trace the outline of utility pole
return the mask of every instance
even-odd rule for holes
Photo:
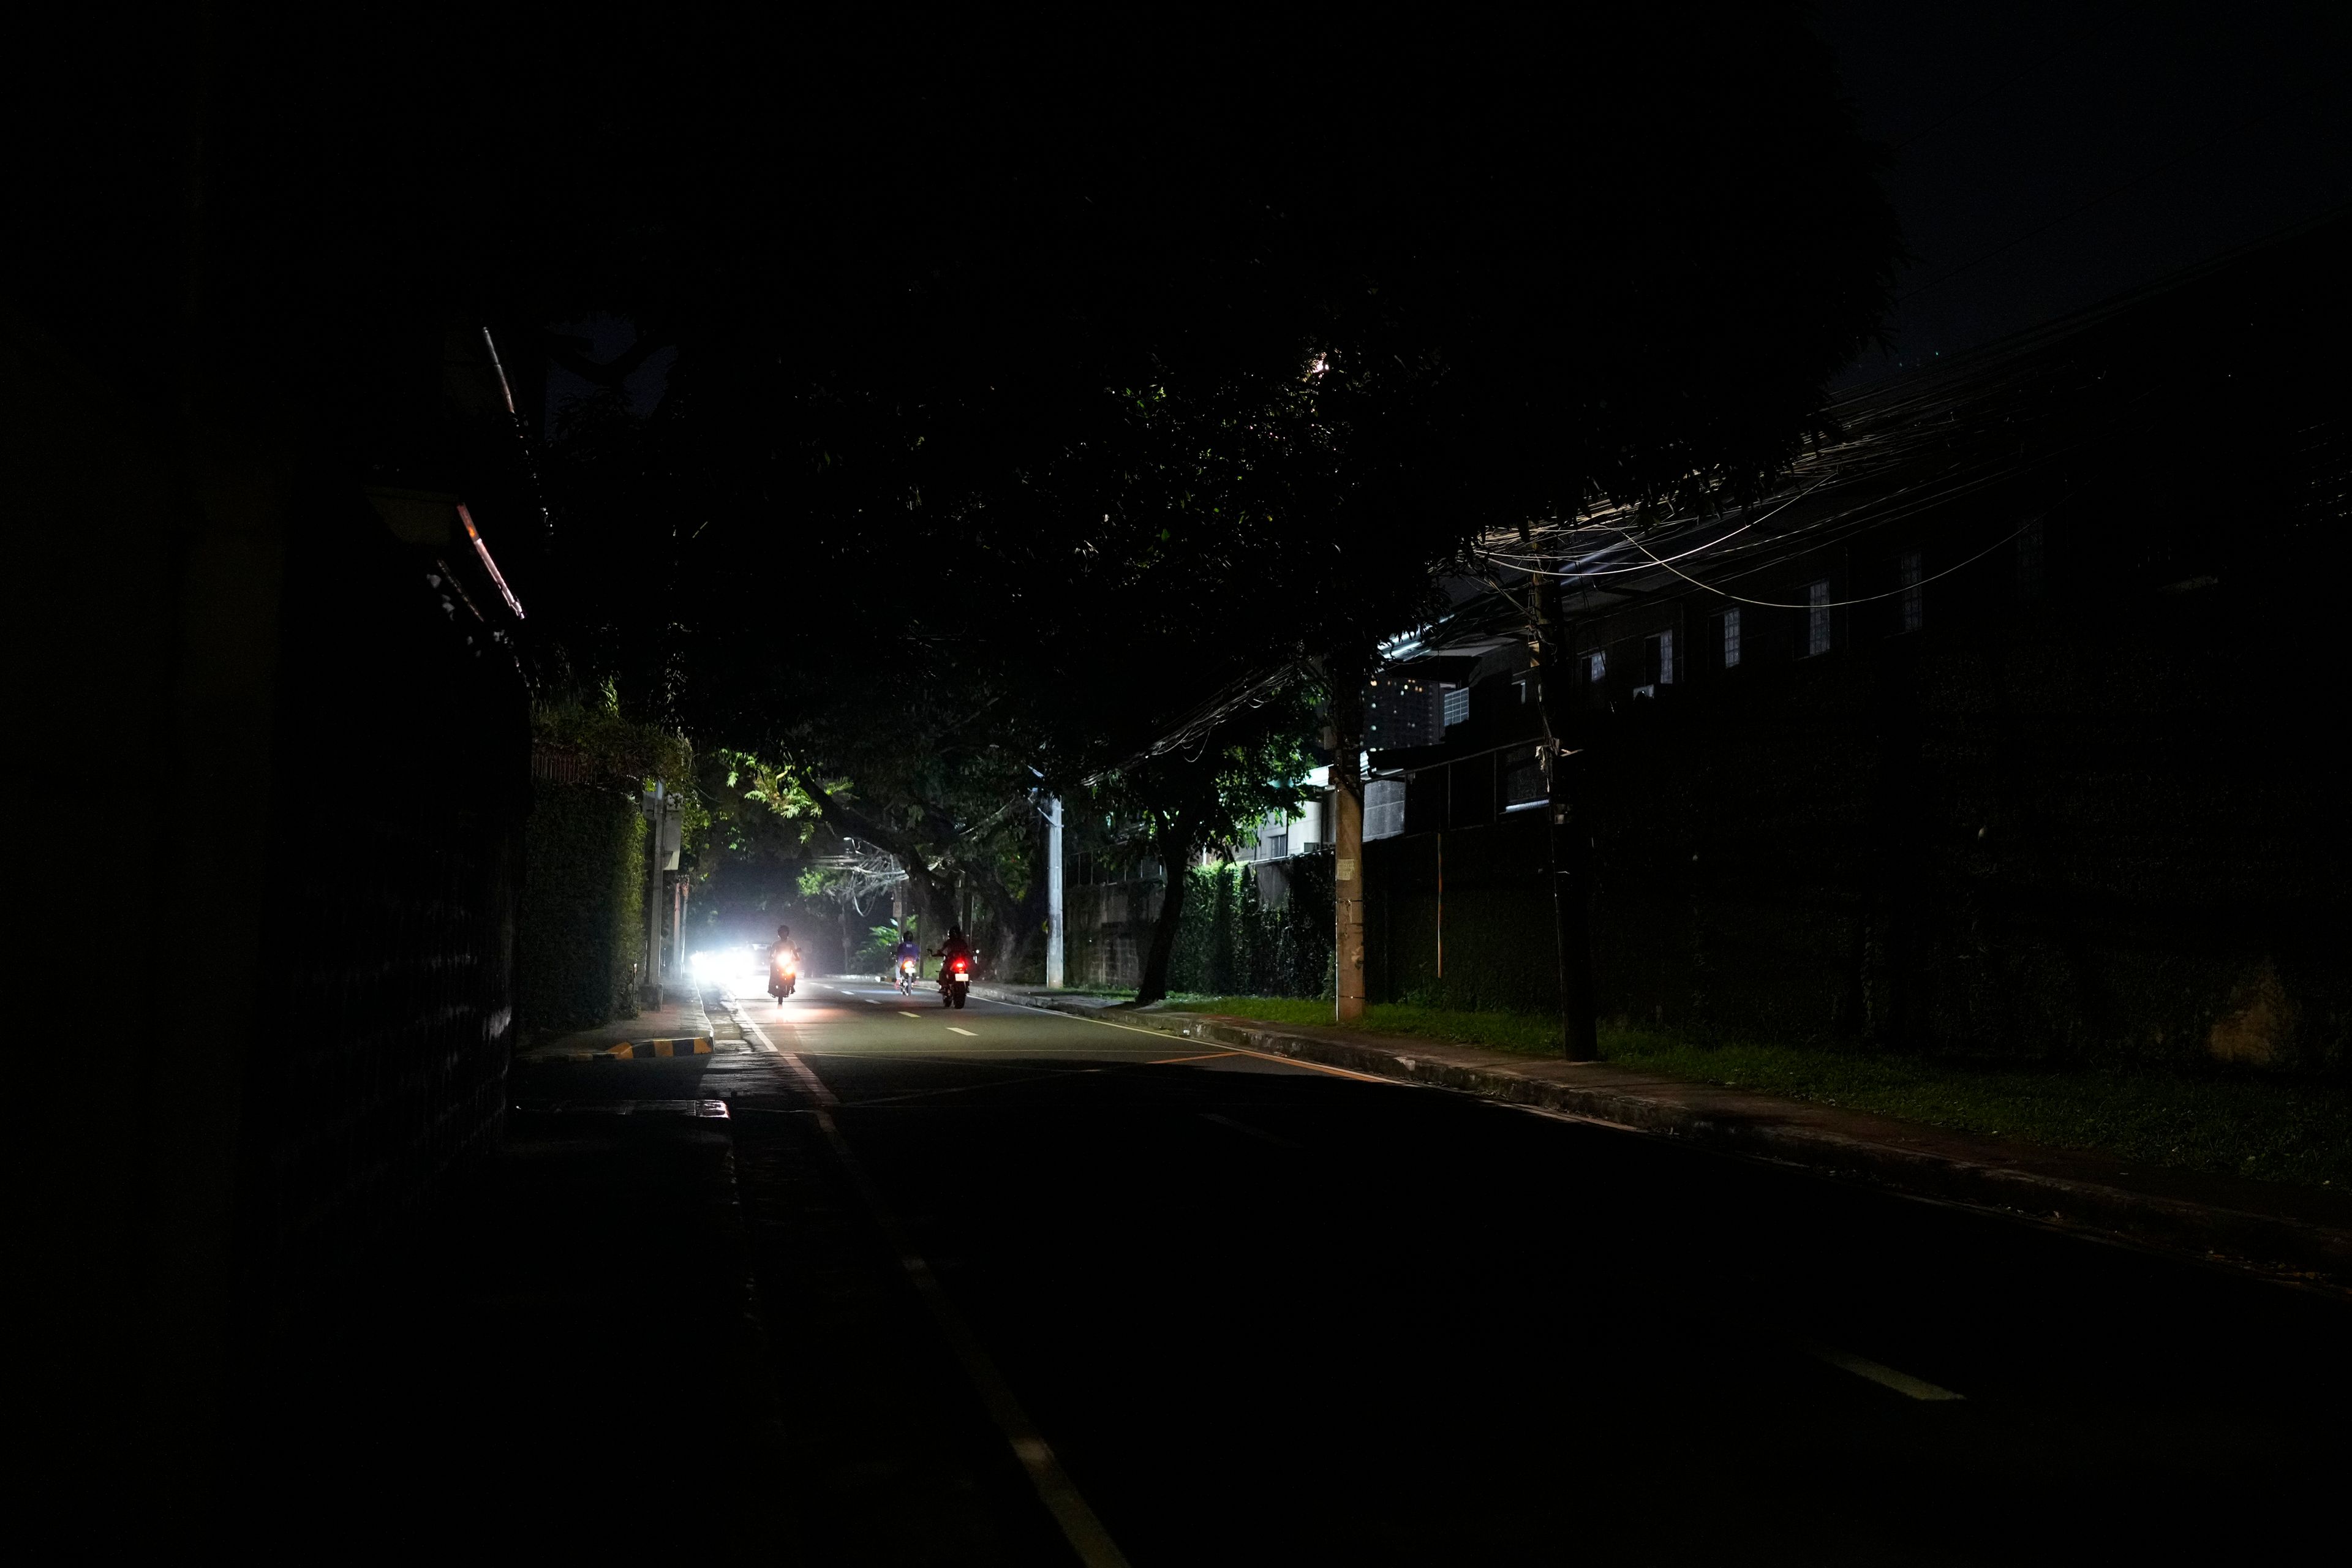
[[[1362,673],[1359,659],[1336,658],[1330,662],[1329,738],[1333,754],[1330,773],[1334,815],[1335,939],[1335,1019],[1342,1025],[1361,1020],[1365,1010],[1364,927],[1362,728]]]
[[[1528,585],[1532,624],[1529,642],[1535,666],[1537,703],[1543,728],[1541,764],[1547,787],[1546,834],[1547,868],[1554,913],[1555,959],[1564,1058],[1574,1062],[1598,1059],[1597,1026],[1591,957],[1590,896],[1591,864],[1589,826],[1577,807],[1570,761],[1576,753],[1565,744],[1572,688],[1565,624],[1557,577],[1537,573]],[[1522,537],[1532,552],[1531,531],[1522,523]]]
[[[1047,816],[1047,942],[1045,958],[1045,984],[1050,989],[1063,989],[1066,983],[1066,959],[1063,808],[1059,796],[1049,798]]]

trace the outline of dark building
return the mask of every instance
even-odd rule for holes
[[[1406,674],[1391,674],[1368,682],[1364,700],[1367,744],[1375,749],[1412,747],[1433,744],[1443,740],[1447,723],[1447,690],[1441,685]]]
[[[0,313],[5,476],[21,515],[19,570],[41,588],[10,621],[26,737],[73,766],[86,832],[59,866],[40,923],[66,940],[34,973],[95,1013],[110,1066],[102,1103],[60,1115],[33,1251],[45,1362],[59,1379],[37,1421],[63,1473],[151,1476],[135,1515],[181,1520],[207,1495],[223,1456],[255,1454],[257,1401],[316,1288],[493,1145],[506,1104],[523,819],[530,781],[525,572],[538,518],[502,377],[478,320],[383,321],[325,372],[305,360],[308,320],[199,307],[148,341],[119,334],[148,320],[128,281],[110,319],[54,294]],[[152,284],[169,296],[183,286],[165,247]]]
[[[1573,647],[1575,800],[1598,854],[1594,943],[1604,1013],[1793,1037],[1836,1035],[1952,1049],[2343,1066],[2352,1001],[2335,665],[2352,492],[2345,382],[2352,223],[2340,219],[1937,370],[1854,395],[1778,493],[1749,506],[1661,523],[1605,515],[1552,535]],[[1469,1002],[1542,1005],[1550,968],[1520,961],[1531,932],[1549,940],[1541,811],[1514,810],[1543,798],[1524,631],[1507,603],[1466,594],[1444,639],[1419,657],[1473,658],[1467,713],[1439,746],[1384,751],[1376,759],[1406,794],[1402,835],[1370,849],[1369,968],[1376,998],[1441,984]]]

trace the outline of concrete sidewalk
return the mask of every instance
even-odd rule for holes
[[[2352,1289],[2352,1194],[2178,1170],[2141,1169],[2111,1155],[2042,1147],[1735,1089],[1690,1082],[1604,1063],[1571,1063],[1422,1038],[1132,1006],[1111,998],[1048,992],[1041,987],[988,984],[975,994],[1159,1030],[1175,1037],[1322,1064],[1397,1081],[1453,1090],[1678,1139],[1720,1152],[1807,1167],[1825,1176],[1866,1182],[1927,1197],[1999,1210],[2032,1221],[2224,1262],[2336,1289]]]
[[[516,1053],[519,1063],[619,1059],[641,1057],[706,1054],[729,1047],[716,1037],[698,986],[686,984],[667,987],[663,1007],[644,1009],[635,1018],[615,1020],[601,1026],[549,1039]]]

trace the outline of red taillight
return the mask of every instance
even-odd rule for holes
[[[956,964],[956,973],[961,974],[965,973],[966,967],[961,962]]]

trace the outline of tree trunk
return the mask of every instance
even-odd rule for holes
[[[1160,873],[1168,879],[1160,895],[1160,912],[1152,922],[1152,945],[1143,950],[1143,983],[1136,986],[1136,1006],[1146,1006],[1169,995],[1169,965],[1176,957],[1176,931],[1183,922],[1183,899],[1192,881],[1192,832],[1188,832],[1188,823],[1179,816],[1164,831],[1152,834],[1152,853],[1160,857]]]
[[[1043,865],[1034,865],[1027,889],[1020,900],[1014,900],[995,867],[984,861],[966,868],[971,886],[985,907],[992,924],[989,950],[982,957],[991,979],[1009,979],[1019,970],[1042,925],[1045,905]],[[1041,860],[1044,833],[1036,832],[1025,836],[1024,847]]]
[[[1155,919],[1136,1000],[1138,1006],[1163,1000],[1168,994],[1168,978],[1190,879],[1189,857],[1181,856],[1165,858],[1163,866],[1166,879],[1160,907]]]

